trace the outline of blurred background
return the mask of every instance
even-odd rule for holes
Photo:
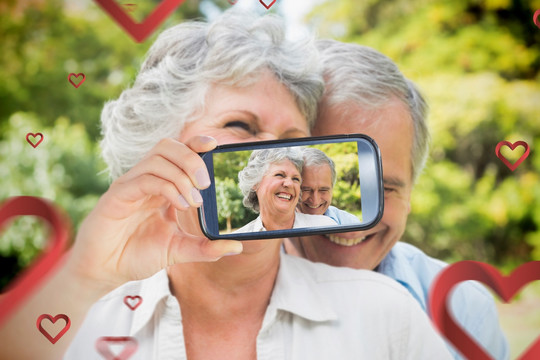
[[[288,18],[292,37],[304,31],[314,31],[320,36],[371,46],[392,58],[407,77],[416,82],[428,99],[431,108],[429,120],[433,138],[430,159],[413,192],[411,215],[404,240],[417,246],[430,255],[451,262],[468,259],[491,263],[506,273],[522,263],[540,259],[540,156],[536,153],[540,145],[540,30],[533,22],[533,14],[540,6],[540,0],[378,0],[364,1],[342,0],[315,1],[303,0],[277,0],[270,11]],[[186,0],[145,42],[137,43],[92,1],[30,0],[0,0],[0,201],[15,195],[32,195],[51,199],[70,216],[74,231],[109,184],[99,155],[99,115],[104,102],[115,97],[133,81],[144,54],[161,30],[188,18],[212,18],[231,6],[226,0],[210,1]],[[0,288],[4,285],[41,250],[47,235],[39,222],[27,217],[19,219],[0,235]],[[511,342],[528,344],[540,330],[540,286],[537,281],[519,296],[520,310],[500,308]],[[495,146],[502,140],[528,142],[531,154],[513,173],[495,156]],[[126,0],[118,2],[138,21],[142,20],[160,0]],[[251,9],[260,13],[269,12],[256,0],[239,0],[235,6]],[[44,134],[44,141],[35,149],[25,141],[28,132]],[[84,73],[87,80],[76,89],[68,82],[68,73]],[[507,148],[502,152],[515,161],[523,152],[523,147],[511,152]],[[528,315],[516,324],[513,311],[522,311]],[[526,341],[523,332],[533,337]]]

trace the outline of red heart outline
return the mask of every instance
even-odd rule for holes
[[[53,345],[69,330],[71,323],[69,317],[64,314],[59,314],[54,317],[48,314],[41,314],[37,320],[36,325],[38,329]],[[66,325],[64,327],[54,338],[42,327],[41,323],[44,318],[50,320],[54,324],[58,319],[62,319],[66,321]]]
[[[97,351],[101,355],[107,360],[127,360],[137,350],[138,346],[137,340],[133,337],[101,337],[96,340],[95,346]],[[109,347],[109,343],[125,343],[125,347],[123,349],[121,353],[116,356],[112,353]]]
[[[497,144],[495,149],[495,153],[498,158],[512,171],[514,171],[528,156],[530,152],[529,145],[524,141],[519,141],[512,143],[506,141],[502,141]],[[513,165],[502,155],[500,150],[502,146],[508,146],[512,151],[518,146],[522,146],[525,148],[525,152],[521,156]]]
[[[29,144],[35,148],[43,141],[44,137],[42,133],[35,133],[37,134],[32,133],[28,133],[26,136],[26,140]],[[34,139],[35,138],[39,135],[41,138],[36,144],[32,143],[32,142],[29,138],[31,135]]]
[[[269,7],[273,7],[272,6],[276,1],[277,0],[273,0],[269,5],[267,5],[262,1],[264,0],[259,0],[259,1],[267,10],[271,8]]]
[[[539,23],[538,18],[540,14],[540,9],[536,10],[533,16],[533,21],[535,25],[539,28],[540,28],[540,21]]]
[[[143,300],[141,296],[137,295],[135,296],[125,296],[123,302],[124,300],[124,304],[126,305],[133,311],[138,308],[141,304]],[[133,300],[137,299],[139,300],[133,307],[128,301],[128,299],[132,299]]]
[[[137,42],[142,42],[185,0],[163,0],[151,14],[140,24],[134,22],[132,18],[126,14],[122,8],[113,0],[94,0]]]
[[[0,231],[10,219],[14,217],[29,215],[38,216],[51,226],[52,233],[49,237],[46,247],[38,259],[34,261],[32,265],[6,287],[5,292],[0,299],[0,325],[7,319],[9,315],[27,299],[43,282],[53,271],[57,266],[68,244],[69,222],[56,210],[54,206],[45,199],[29,196],[20,196],[10,198],[3,203],[0,207]]]
[[[453,287],[464,280],[475,280],[484,283],[497,293],[507,304],[519,290],[527,284],[536,280],[540,280],[540,261],[534,261],[526,263],[518,267],[509,276],[504,276],[494,267],[485,263],[474,261],[460,261],[448,266],[440,272],[432,284],[430,290],[429,310],[434,324],[439,330],[467,359],[482,360],[492,360],[491,356],[455,322],[453,315],[448,311],[449,301],[447,297]],[[521,354],[519,360],[531,360],[540,358],[540,336]]]
[[[83,84],[86,78],[84,73],[80,73],[76,74],[74,73],[70,73],[68,76],[68,81],[76,88]],[[82,75],[83,78],[82,79],[78,84],[75,84],[71,79],[72,76],[75,76],[77,79],[80,75]]]

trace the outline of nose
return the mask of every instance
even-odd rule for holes
[[[261,141],[272,140],[277,140],[280,138],[274,134],[267,132],[260,132],[257,136]]]
[[[292,179],[288,177],[287,177],[285,178],[284,178],[283,182],[283,186],[286,187],[291,187],[293,183]]]
[[[320,193],[319,195],[318,191],[314,191],[312,196],[313,202],[314,205],[318,205],[320,202]]]

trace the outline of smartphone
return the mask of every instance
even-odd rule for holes
[[[222,145],[209,152],[199,154],[206,164],[212,184],[201,192],[203,203],[198,212],[201,229],[210,240],[225,239],[246,240],[293,237],[364,230],[374,227],[382,217],[384,201],[381,158],[378,147],[374,140],[363,134],[338,135]]]

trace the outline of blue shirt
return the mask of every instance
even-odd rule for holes
[[[333,206],[329,206],[329,207],[323,215],[328,216],[334,220],[339,225],[355,225],[361,223],[360,219],[358,217],[343,210],[341,210]]]
[[[457,321],[494,359],[501,360],[509,358],[509,349],[508,344],[499,324],[497,310],[492,296],[480,283],[473,281],[467,281],[456,286],[451,294],[451,311]],[[427,312],[428,294],[431,285],[435,277],[447,264],[439,260],[430,257],[417,248],[409,244],[398,242],[381,262],[376,271],[392,278],[403,285],[414,297],[420,304],[423,310]],[[455,359],[463,359],[452,345],[448,345]]]

